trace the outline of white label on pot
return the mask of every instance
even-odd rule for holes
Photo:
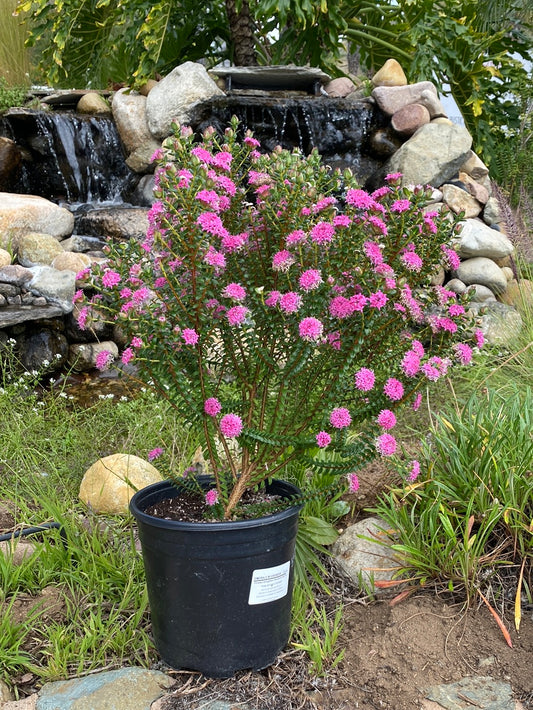
[[[290,561],[274,567],[254,570],[252,578],[248,603],[251,605],[261,604],[277,600],[282,598],[287,594],[288,590],[290,567]]]

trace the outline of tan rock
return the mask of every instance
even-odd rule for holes
[[[90,343],[72,343],[69,348],[67,360],[72,369],[79,372],[86,372],[92,370],[96,367],[97,359],[100,353],[105,352],[110,353],[114,361],[118,356],[118,348],[115,342],[111,341],[101,341]],[[98,330],[98,326],[92,322],[87,326],[87,330],[93,334]],[[107,325],[102,323],[102,327],[107,329]]]
[[[13,700],[13,695],[8,685],[4,681],[0,679],[0,702],[5,702]]]
[[[440,187],[443,194],[443,200],[455,214],[464,213],[465,219],[477,217],[481,212],[482,206],[472,195],[461,188],[451,184],[445,184]]]
[[[30,232],[20,237],[18,247],[18,260],[21,265],[28,267],[34,266],[39,264],[50,265],[57,255],[64,252],[57,239],[48,234],[34,232]]]
[[[38,694],[34,692],[32,695],[25,698],[21,700],[15,701],[6,702],[1,706],[1,710],[35,710],[37,706]]]
[[[459,180],[463,183],[470,194],[479,202],[483,205],[488,201],[490,195],[487,189],[481,184],[475,180],[467,173],[460,171],[459,174]]]
[[[68,251],[63,251],[54,258],[51,265],[54,268],[61,271],[66,270],[70,270],[78,273],[91,265],[92,261],[90,257],[87,254]]]
[[[461,167],[460,170],[469,174],[472,178],[476,179],[484,177],[489,174],[489,170],[485,164],[481,160],[474,151],[471,151],[467,159]]]
[[[80,486],[79,498],[95,511],[100,513],[121,514],[127,513],[129,501],[135,492],[153,483],[162,480],[162,476],[154,466],[142,458],[132,455],[120,453],[102,458],[95,462],[85,473]]]
[[[157,81],[153,79],[152,79],[147,80],[139,89],[139,93],[144,96],[147,96],[150,91],[156,86],[158,82]]]
[[[324,87],[324,89],[329,96],[335,98],[343,98],[354,92],[357,88],[353,81],[347,77],[338,77],[327,83]]]
[[[55,237],[70,236],[74,227],[74,215],[68,210],[59,206],[44,198],[32,195],[23,195],[11,193],[0,193],[0,241],[4,241],[3,246],[10,240],[13,233],[22,232],[39,232],[49,234]]]
[[[448,125],[454,125],[453,121],[446,117],[438,117],[434,119],[432,119],[431,123],[437,124]]]
[[[397,60],[391,58],[386,61],[384,65],[380,68],[372,78],[372,82],[374,86],[404,86],[408,83],[404,72],[401,66]]]
[[[0,554],[8,557],[13,565],[18,566],[26,559],[36,553],[37,547],[33,541],[17,538],[6,541],[0,541]]]
[[[4,249],[0,248],[0,268],[4,266],[7,266],[11,264],[12,260],[10,253]]]
[[[78,113],[94,115],[107,115],[111,114],[111,109],[107,101],[98,92],[90,92],[83,95],[77,104],[76,109]]]
[[[428,109],[424,106],[420,104],[409,104],[398,111],[391,117],[391,125],[395,132],[399,135],[406,138],[412,136],[421,126],[430,122],[430,115]]]

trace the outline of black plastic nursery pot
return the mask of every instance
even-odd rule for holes
[[[289,639],[293,581],[294,553],[300,506],[294,506],[261,518],[231,522],[178,522],[154,517],[144,512],[147,508],[163,499],[179,495],[179,490],[169,481],[153,484],[137,492],[130,501],[130,509],[137,522],[144,563],[155,646],[163,661],[173,668],[199,671],[210,677],[229,677],[239,670],[248,669],[259,670],[272,664]],[[267,492],[287,498],[299,493],[298,488],[286,482],[274,480],[267,487]]]

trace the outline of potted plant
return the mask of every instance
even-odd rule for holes
[[[427,209],[430,189],[399,187],[399,175],[387,175],[387,184],[371,194],[359,188],[350,172],[334,172],[322,165],[319,156],[276,150],[270,155],[259,155],[257,142],[250,134],[240,138],[236,120],[222,137],[209,129],[198,142],[190,130],[177,127],[157,155],[155,196],[145,240],[111,244],[107,261],[92,268],[85,294],[77,294],[80,327],[90,327],[91,318],[106,318],[116,324],[126,341],[121,363],[136,365],[138,376],[173,404],[181,417],[202,432],[210,477],[198,479],[181,477],[137,492],[131,503],[140,528],[156,642],[163,659],[172,665],[198,669],[212,675],[227,675],[242,667],[258,668],[271,662],[288,639],[293,556],[299,500],[297,490],[280,481],[296,459],[337,472],[355,491],[358,467],[376,455],[389,456],[396,452],[394,409],[403,404],[419,406],[421,386],[442,377],[453,363],[469,363],[473,352],[466,339],[474,337],[463,305],[445,288],[430,283],[438,266],[454,267],[459,259],[449,245],[455,231],[453,218]],[[200,522],[164,520],[162,501],[196,496],[201,502]],[[277,512],[247,499],[257,489],[287,502]],[[104,368],[112,362],[111,354],[102,352],[97,365]],[[224,572],[218,554],[232,558]],[[408,476],[416,477],[418,462],[410,463]],[[325,449],[334,453],[330,460],[316,453]],[[251,529],[252,543],[244,541],[244,529]],[[178,572],[172,567],[175,556],[181,558]],[[194,547],[200,561],[189,562]],[[256,648],[271,640],[265,652]]]

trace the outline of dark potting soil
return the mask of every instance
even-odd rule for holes
[[[185,490],[178,496],[166,498],[146,508],[145,512],[153,517],[182,522],[225,522],[220,518],[212,514],[219,506],[213,509],[206,505],[203,495],[198,492]],[[280,495],[271,495],[263,491],[258,492],[246,490],[234,515],[228,522],[243,519],[252,519],[275,512],[284,506],[283,499]]]

